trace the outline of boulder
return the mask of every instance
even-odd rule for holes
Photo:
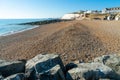
[[[2,75],[0,75],[0,80],[3,80],[4,79]]]
[[[6,77],[12,75],[12,74],[21,73],[25,71],[25,63],[21,61],[12,61],[0,60],[0,72],[3,77]]]
[[[115,80],[113,79],[98,79],[101,80]]]
[[[26,80],[25,74],[21,73],[19,73],[9,76],[3,80]]]
[[[79,63],[81,64],[76,64],[79,66],[68,71],[68,73],[66,75],[66,79],[69,80],[80,80],[78,79],[82,80],[80,79],[91,80],[99,80],[101,78],[111,78],[111,79],[115,77],[116,76],[113,70],[110,68],[100,63]]]
[[[48,70],[41,73],[38,73],[38,77],[37,78],[41,80],[65,80],[64,74],[62,70],[61,70],[59,65],[57,65]]]
[[[66,69],[65,73],[69,70],[77,67],[78,66],[74,63],[67,63],[69,64],[65,65],[65,71]]]
[[[64,66],[60,57],[58,56],[60,55],[50,54],[40,54],[38,55],[32,59],[28,60],[26,64],[26,74],[28,75],[29,79],[33,79],[36,80],[37,76],[36,78],[36,75],[39,74],[45,75],[43,73],[47,71],[49,72],[49,70],[57,68],[56,67],[56,65],[59,65],[61,70],[64,72],[65,71]]]
[[[113,69],[116,73],[117,74],[118,74],[117,78],[120,79],[120,56],[116,54],[111,54],[113,55],[104,55],[101,57],[95,58],[94,62],[98,62],[102,63],[107,66],[108,66]]]
[[[113,58],[120,57],[116,54],[108,54],[110,55],[105,55],[98,57],[94,59],[94,62],[99,62],[105,64],[106,64],[107,60],[111,59],[109,58]]]

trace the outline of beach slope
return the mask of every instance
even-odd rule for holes
[[[120,51],[120,22],[118,21],[93,21],[95,20],[91,21],[84,20],[82,21],[74,21],[60,22],[42,25],[36,28],[19,33],[14,34],[12,35],[1,37],[0,38],[0,57],[1,59],[14,60],[28,59],[32,58],[38,54],[45,53],[57,53],[61,56],[63,61],[65,64],[71,61],[75,61],[78,60],[82,62],[84,62],[82,61],[88,62],[96,57],[104,54],[119,53]]]

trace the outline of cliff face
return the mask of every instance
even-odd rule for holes
[[[72,14],[66,14],[60,19],[74,19],[80,17],[80,14],[76,14],[70,13]]]

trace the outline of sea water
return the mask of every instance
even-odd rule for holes
[[[17,25],[21,23],[33,22],[38,21],[49,20],[47,19],[0,19],[0,36],[4,36],[12,34],[23,31],[34,28],[35,27],[37,26],[27,25]]]

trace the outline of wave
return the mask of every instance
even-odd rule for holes
[[[0,36],[5,36],[13,34],[22,32],[28,30],[38,27],[40,26],[35,26],[25,25],[23,26],[25,27],[23,28],[17,28],[19,29],[16,28],[12,30],[9,30],[9,29],[4,32],[0,32]],[[18,26],[20,27],[20,26],[21,25],[15,25]],[[22,27],[23,25],[21,26],[21,27]]]
[[[4,36],[9,35],[16,33],[17,33],[27,30],[35,28],[37,26],[27,25],[14,25],[16,24],[30,22],[34,22],[38,21],[49,20],[47,19],[0,19],[0,36]]]

